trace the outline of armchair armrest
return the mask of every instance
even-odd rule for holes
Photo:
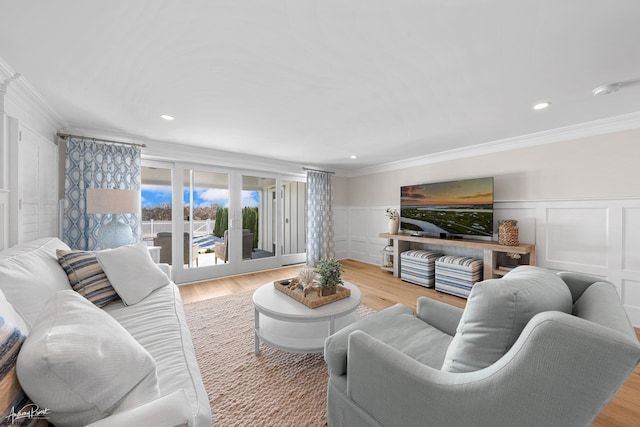
[[[447,373],[428,367],[361,331],[355,331],[349,336],[348,349],[347,396],[381,424],[389,427],[400,426],[446,425],[452,427],[510,425],[528,426],[551,425],[576,426],[588,425],[634,369],[640,357],[640,346],[624,334],[563,313],[547,312],[535,315],[511,349],[493,365],[478,371],[466,373]]]
[[[463,309],[426,297],[419,297],[417,301],[416,317],[420,319],[447,334],[453,336],[456,334],[456,330],[463,312]]]
[[[137,407],[110,416],[102,419],[91,424],[86,427],[136,427],[144,425],[173,427],[180,426],[194,426],[194,421],[191,407],[184,390],[177,390],[177,391]]]

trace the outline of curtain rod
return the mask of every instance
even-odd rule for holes
[[[310,171],[326,173],[331,174],[335,174],[335,172],[329,171],[327,171],[316,169],[304,167],[302,169],[305,171]]]
[[[57,133],[57,136],[64,139],[69,138],[77,138],[86,139],[103,142],[120,144],[127,145],[135,146],[145,148],[148,146],[145,144],[118,141],[100,138],[89,137],[80,135]]]

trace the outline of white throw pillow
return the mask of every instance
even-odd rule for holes
[[[19,353],[17,363],[17,373],[20,384],[27,395],[42,408],[49,408],[49,418],[53,424],[61,426],[83,426],[117,412],[135,407],[160,397],[155,362],[149,353],[113,318],[74,291],[59,291],[47,302],[41,315],[33,326]]]
[[[22,318],[8,301],[0,289],[0,315],[6,320],[10,322],[18,328],[22,333],[26,335],[28,331],[28,327]]]
[[[448,348],[442,370],[449,372],[470,372],[485,368],[498,360],[509,350],[531,318],[540,312],[551,311],[572,312],[572,296],[567,286],[561,278],[550,271],[538,267],[522,266],[511,271],[501,279],[491,279],[478,283],[473,286],[455,335]]]
[[[155,290],[168,284],[170,280],[166,274],[154,263],[144,241],[133,245],[124,246],[114,249],[97,252],[96,256],[113,287],[126,305],[132,305],[139,302]]]
[[[47,300],[57,292],[61,290],[71,289],[67,275],[57,262],[56,249],[70,250],[68,246],[57,238],[42,238],[12,247],[0,253],[0,286],[5,296],[30,329],[32,325],[36,320]]]

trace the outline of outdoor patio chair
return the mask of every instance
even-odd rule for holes
[[[215,262],[217,265],[217,260],[220,259],[226,263],[228,260],[228,247],[227,243],[228,239],[228,230],[224,230],[223,241],[215,244],[214,253]],[[251,259],[253,250],[253,233],[247,229],[243,229],[243,244],[242,248],[243,252],[243,259]]]
[[[165,263],[172,264],[172,232],[159,232],[154,239],[154,246],[160,246],[160,263]],[[183,264],[189,264],[189,233],[185,232],[184,235],[184,251]],[[198,265],[198,258],[199,244],[193,243],[191,252],[193,264]]]

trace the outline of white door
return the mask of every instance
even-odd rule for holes
[[[42,237],[58,235],[58,147],[51,141],[21,123],[16,119],[9,119],[10,163],[18,166],[11,169],[10,182],[10,246]]]
[[[282,223],[283,232],[282,257],[283,255],[282,264],[285,265],[306,262],[306,180],[287,178],[282,182],[282,202],[283,208]]]

